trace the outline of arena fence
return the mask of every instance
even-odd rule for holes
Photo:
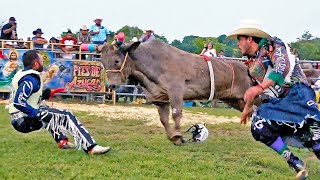
[[[81,97],[87,102],[95,101],[103,103],[106,101],[112,101],[115,105],[117,98],[122,97],[145,98],[145,95],[142,91],[140,86],[130,85],[123,84],[119,89],[127,89],[124,91],[116,91],[106,88],[107,79],[105,74],[105,70],[100,60],[101,53],[97,51],[97,46],[93,44],[89,44],[73,45],[77,50],[69,52],[72,58],[64,58],[65,52],[61,50],[61,46],[65,46],[65,44],[53,43],[47,43],[44,48],[36,48],[44,58],[44,72],[42,75],[43,80],[46,88],[54,89],[59,88],[65,88],[66,92],[57,94],[56,96]],[[11,80],[14,73],[23,67],[22,61],[22,57],[25,52],[31,49],[34,49],[34,45],[33,41],[5,40],[0,40],[1,44],[1,50],[6,59],[0,59],[0,93],[8,93],[10,90]],[[311,68],[314,71],[319,71],[319,75],[310,77],[307,79],[316,81],[319,80],[320,69],[314,67],[320,67],[320,61],[300,60],[299,63],[303,68],[304,71],[310,71]],[[247,60],[246,58],[237,58],[225,57],[222,59],[241,61],[243,62]],[[316,86],[313,86],[316,92],[320,89]],[[319,93],[317,93],[317,97],[319,97]]]

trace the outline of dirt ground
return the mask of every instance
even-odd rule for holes
[[[96,115],[99,117],[106,117],[111,120],[124,119],[137,119],[145,121],[147,125],[153,125],[162,126],[162,125],[159,119],[157,108],[154,106],[147,107],[137,106],[127,106],[113,105],[99,104],[95,105],[79,104],[69,104],[58,102],[54,102],[53,105],[54,108],[64,109],[68,109],[74,111],[79,111],[86,112],[90,115]],[[208,115],[204,113],[192,113],[184,109],[183,115],[182,122],[181,120],[182,125],[187,125],[195,123],[220,124],[219,123],[235,122],[238,123],[240,122],[239,117],[227,118],[229,117],[219,117],[211,115]],[[6,101],[0,101],[0,103],[5,104],[9,103]],[[47,105],[51,106],[51,102]],[[171,124],[174,121],[171,119]]]

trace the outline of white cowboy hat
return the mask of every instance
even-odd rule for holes
[[[138,41],[137,37],[133,37],[131,41],[133,42],[137,42]]]
[[[99,16],[96,16],[94,19],[94,21],[99,20],[103,20],[103,18]]]
[[[79,29],[82,30],[88,30],[87,26],[85,25],[84,25]]]
[[[237,38],[238,35],[255,36],[253,37],[267,38],[272,37],[269,34],[262,30],[263,29],[259,24],[250,22],[245,22],[247,23],[244,23],[239,27],[228,35],[229,38]]]
[[[153,32],[153,28],[152,28],[149,26],[148,26],[143,30],[148,31],[149,31]]]
[[[9,41],[4,42],[6,43],[4,44],[9,45],[13,46],[13,42]]]

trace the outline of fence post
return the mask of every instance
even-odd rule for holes
[[[112,97],[113,105],[117,104],[116,103],[116,91],[114,90],[112,90]]]

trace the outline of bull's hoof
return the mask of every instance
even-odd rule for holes
[[[180,146],[186,141],[184,141],[181,133],[178,132],[176,133],[168,139],[170,139],[170,141],[175,145]]]

